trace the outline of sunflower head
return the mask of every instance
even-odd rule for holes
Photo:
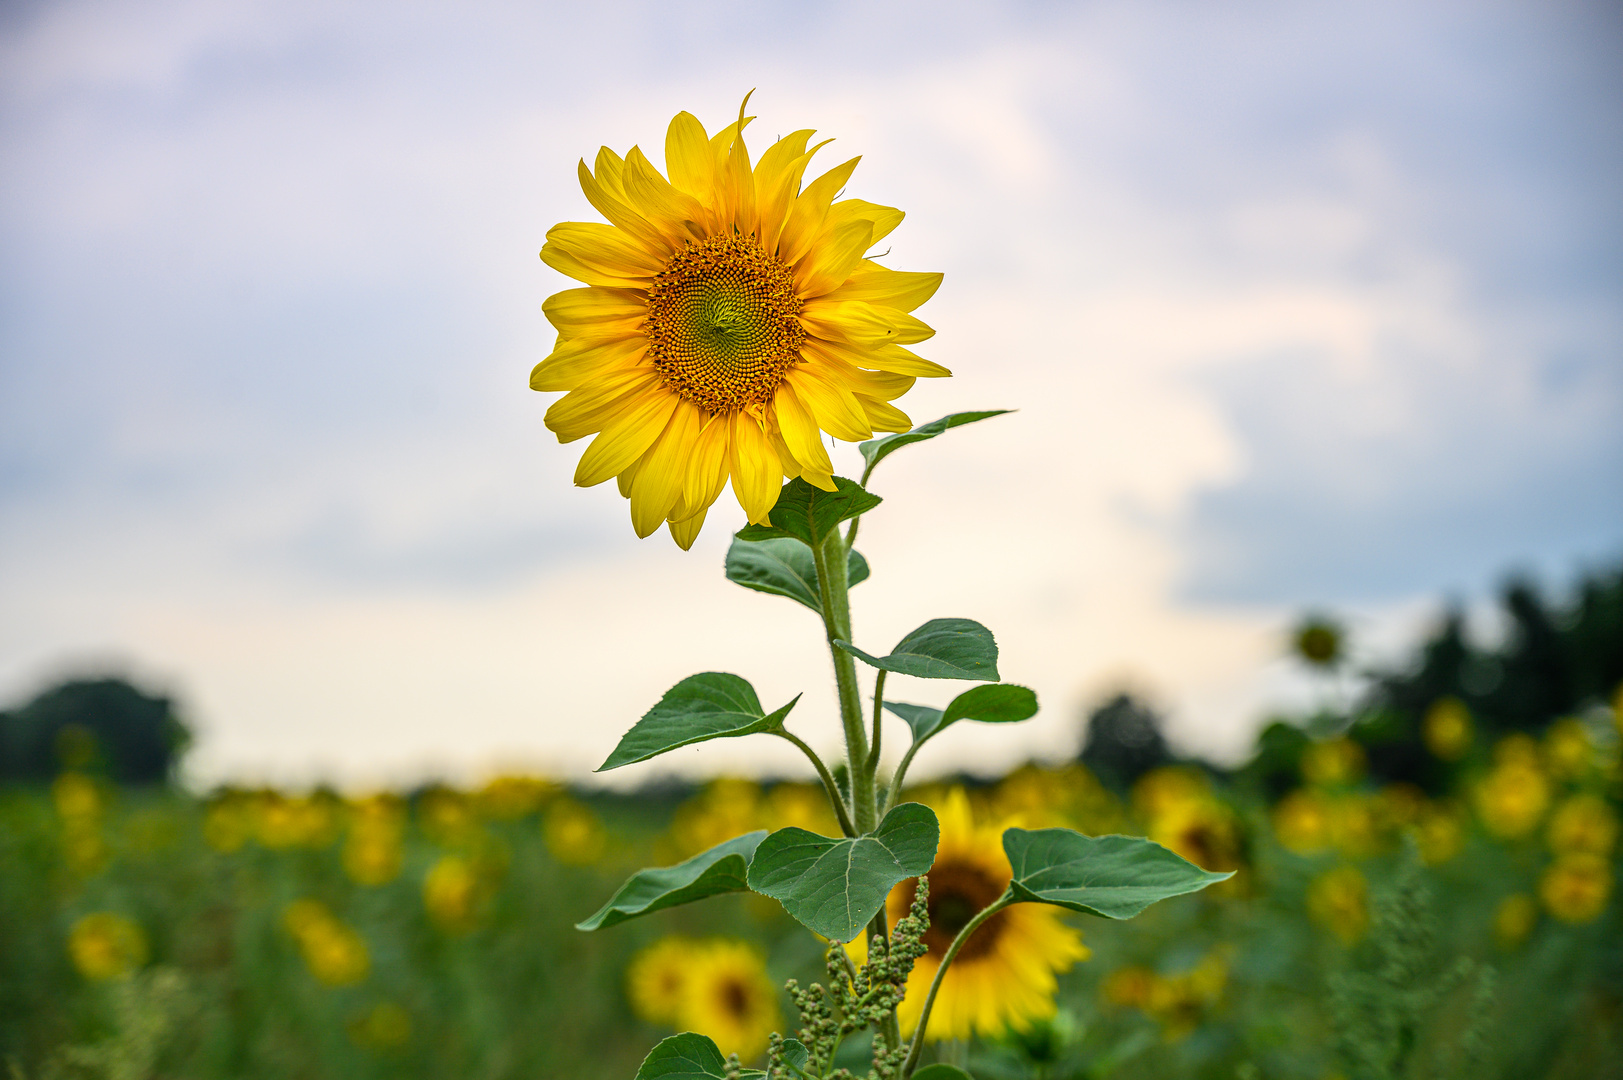
[[[865,254],[903,219],[902,211],[854,199],[835,200],[858,164],[854,158],[803,184],[814,153],[809,128],[778,139],[753,162],[742,132],[752,119],[740,111],[739,119],[712,137],[689,112],[676,115],[667,132],[663,175],[636,146],[622,156],[605,147],[578,171],[586,197],[608,222],[563,223],[550,230],[540,257],[551,267],[585,284],[550,297],[543,309],[558,332],[555,350],[531,372],[532,389],[567,392],[546,413],[546,424],[566,443],[593,434],[574,477],[584,487],[616,477],[640,537],[666,524],[683,549],[693,544],[709,507],[729,483],[750,522],[764,523],[786,476],[834,491],[824,434],[852,442],[909,429],[911,420],[891,404],[919,377],[951,373],[905,348],[934,334],[910,313],[935,293],[941,274],[892,271]]]

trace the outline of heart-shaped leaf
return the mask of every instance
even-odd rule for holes
[[[907,722],[913,733],[914,742],[921,742],[937,734],[951,724],[962,719],[991,723],[1006,723],[1024,721],[1037,713],[1038,707],[1035,691],[1014,684],[988,683],[972,688],[957,696],[945,710],[886,701],[884,707]]]
[[[1145,839],[1113,835],[1094,838],[1062,827],[1034,830],[1010,828],[1003,835],[1003,845],[1014,875],[1009,887],[1017,900],[1052,904],[1075,911],[1116,919],[1130,919],[1157,901],[1194,892],[1226,879],[1233,873],[1209,873],[1160,845]]]
[[[589,931],[609,927],[633,918],[726,892],[748,891],[747,872],[749,861],[767,830],[758,830],[734,838],[674,866],[641,870],[631,876],[599,911],[576,925],[578,930]]]
[[[838,943],[853,940],[882,907],[891,888],[904,879],[926,873],[934,861],[940,830],[934,812],[919,803],[903,803],[889,810],[875,832],[856,838],[833,839],[795,827],[777,830],[760,843],[747,876],[751,889],[778,900],[789,914],[813,932]]]
[[[786,1065],[802,1076],[806,1076],[810,1057],[809,1050],[797,1039],[789,1038],[782,1041],[782,1058]]]
[[[931,620],[905,636],[887,657],[876,658],[841,640],[835,640],[834,644],[876,668],[892,672],[926,678],[996,681],[1000,679],[996,666],[998,651],[993,635],[987,628],[973,620],[950,618]]]
[[[687,1032],[668,1037],[657,1044],[645,1059],[635,1076],[635,1080],[727,1080],[726,1063],[715,1043],[708,1037],[694,1032]],[[757,1078],[765,1076],[761,1071],[746,1069],[739,1074],[743,1078]]]
[[[733,674],[710,672],[691,676],[678,683],[625,735],[608,759],[596,771],[600,772],[642,761],[683,746],[720,737],[734,737],[777,730],[785,717],[798,701],[800,696],[770,714],[764,713],[751,683]]]
[[[845,520],[865,513],[881,503],[880,497],[870,494],[854,481],[834,476],[835,492],[824,491],[797,477],[785,484],[775,505],[769,513],[770,526],[749,525],[735,534],[740,540],[755,541],[777,537],[791,536],[811,546],[817,546],[827,534]]]
[[[1007,413],[1013,410],[992,410],[955,413],[915,428],[908,432],[890,435],[861,443],[858,449],[866,460],[868,473],[886,456],[905,445],[933,438],[951,428]]]
[[[935,1063],[915,1071],[912,1075],[914,1080],[973,1080],[970,1074],[954,1066],[943,1063]]]
[[[804,605],[821,615],[822,611],[814,554],[806,544],[792,537],[784,536],[749,542],[735,537],[726,556],[725,571],[727,579],[753,590],[787,597]],[[861,554],[853,550],[848,554],[848,585],[854,585],[870,577],[869,565]]]

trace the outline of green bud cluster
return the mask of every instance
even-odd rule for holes
[[[767,1080],[790,1080],[798,1074],[830,1080],[858,1080],[847,1068],[829,1071],[834,1056],[845,1036],[873,1026],[873,1066],[865,1080],[895,1080],[909,1052],[905,1041],[892,1046],[886,1030],[894,1030],[888,1022],[906,994],[907,982],[917,959],[929,952],[922,939],[928,928],[928,879],[920,876],[909,914],[899,921],[888,941],[877,934],[869,942],[869,960],[858,969],[838,943],[827,951],[828,987],[816,982],[804,989],[792,978],[784,986],[800,1017],[799,1040],[809,1055],[803,1070],[785,1060],[785,1041],[777,1032],[770,1036],[767,1060]]]

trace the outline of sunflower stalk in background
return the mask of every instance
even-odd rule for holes
[[[969,618],[931,618],[881,656],[856,644],[848,592],[871,572],[854,545],[861,518],[882,502],[867,489],[876,467],[894,451],[1006,411],[959,412],[918,427],[893,404],[917,379],[951,373],[907,348],[934,335],[912,312],[935,294],[941,274],[892,271],[867,253],[903,220],[901,210],[839,196],[858,164],[855,158],[803,183],[819,144],[806,129],[777,140],[753,163],[743,133],[752,119],[745,111],[713,137],[685,111],[669,124],[662,175],[637,147],[622,156],[606,148],[578,171],[584,192],[608,223],[564,223],[550,229],[542,259],[585,284],[546,301],[558,345],[532,372],[532,388],[566,393],[547,410],[546,423],[564,443],[593,435],[574,475],[582,487],[615,478],[642,538],[664,525],[686,550],[729,483],[748,523],[735,535],[725,563],[729,581],[798,602],[821,618],[834,671],[846,759],[830,767],[786,722],[799,697],[769,712],[743,677],[711,671],[678,682],[623,738],[599,771],[627,766],[703,740],[761,734],[786,739],[805,754],[822,782],[842,835],[832,837],[795,826],[744,833],[669,867],[638,871],[579,929],[597,930],[717,894],[748,890],[777,900],[788,914],[830,943],[828,986],[789,987],[804,1024],[795,1039],[772,1033],[762,1048],[740,1027],[729,1058],[709,1035],[686,1031],[660,1042],[643,1063],[638,1080],[761,1076],[738,1059],[765,1049],[770,1078],[850,1076],[833,1061],[844,1038],[871,1029],[875,1080],[907,1080],[921,1068],[927,1042],[986,1033],[1053,1013],[1054,972],[1087,955],[1075,933],[1036,904],[1119,920],[1224,879],[1147,840],[1015,827],[984,837],[971,827],[967,805],[949,801],[942,813],[900,797],[917,750],[959,720],[1011,724],[1038,712],[1033,691],[1001,682],[993,633]],[[718,1000],[745,994],[749,960],[677,962],[671,984],[713,982]],[[885,700],[888,675],[977,683],[940,708]],[[1011,992],[990,1004],[954,987],[954,964],[993,970]],[[884,712],[905,720],[913,739],[893,773],[881,776]],[[836,476],[823,436],[861,444],[861,481]],[[955,1065],[929,1065],[934,1080],[965,1076]],[[872,693],[864,694],[857,662],[873,672]]]

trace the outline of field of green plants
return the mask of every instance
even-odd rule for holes
[[[1546,604],[1525,589],[1506,594],[1510,636],[1489,648],[1472,644],[1454,619],[1392,671],[1375,673],[1360,699],[1268,725],[1251,764],[1229,773],[1172,757],[1144,712],[1124,698],[1097,712],[1082,759],[916,788],[906,797],[938,806],[967,803],[977,822],[1145,835],[1232,880],[1118,923],[1067,915],[1090,954],[1061,975],[1052,1017],[998,1037],[934,1044],[930,1052],[985,1080],[1082,1077],[1594,1077],[1623,1075],[1623,906],[1618,903],[1623,575],[1591,579],[1565,604]],[[783,981],[821,978],[821,951],[771,900],[739,893],[591,933],[575,930],[636,867],[673,863],[747,829],[791,825],[832,832],[819,789],[736,778],[625,795],[590,793],[541,777],[501,776],[475,788],[358,795],[226,789],[199,795],[116,782],[89,733],[68,725],[55,733],[60,762],[52,779],[0,787],[0,1056],[15,1078],[631,1077],[653,1042],[677,1029],[701,1030],[747,1058],[764,1050],[766,1031],[793,1027]],[[1297,642],[1305,661],[1333,666],[1339,649],[1333,625],[1308,626]]]

